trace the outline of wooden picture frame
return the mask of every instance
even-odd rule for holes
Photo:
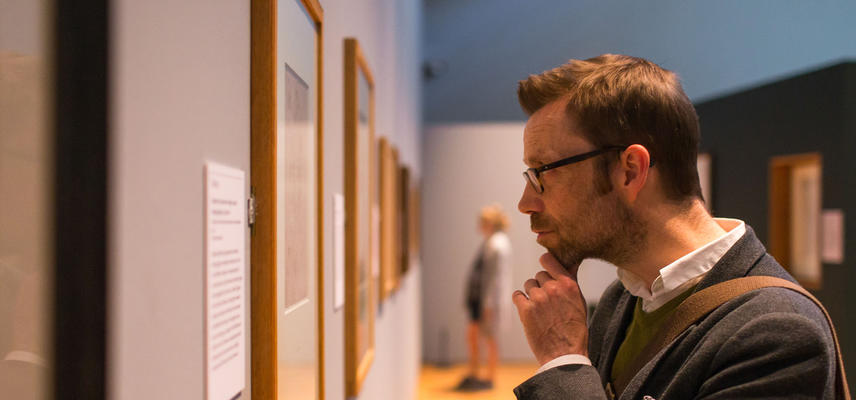
[[[314,138],[307,145],[314,145],[314,154],[309,155],[308,167],[314,170],[314,177],[309,173],[307,182],[313,187],[308,191],[315,197],[309,210],[313,215],[308,222],[314,233],[305,238],[306,244],[315,250],[309,252],[314,261],[306,266],[314,277],[314,286],[309,277],[308,287],[314,307],[304,307],[304,312],[315,313],[315,347],[307,351],[315,357],[313,376],[315,384],[312,390],[318,399],[325,399],[324,385],[323,217],[323,10],[318,0],[251,0],[251,194],[255,200],[256,215],[251,234],[251,396],[256,399],[279,399],[279,393],[286,389],[292,390],[294,396],[302,396],[286,384],[278,384],[285,374],[279,370],[279,355],[285,343],[279,343],[282,303],[277,299],[285,273],[279,273],[279,261],[285,256],[278,249],[283,239],[278,227],[287,213],[279,214],[278,209],[285,199],[278,196],[278,183],[287,181],[285,176],[280,176],[278,158],[284,146],[277,141],[278,125],[285,123],[280,117],[279,111],[286,112],[287,104],[279,104],[278,98],[285,95],[285,82],[278,79],[278,74],[287,72],[287,65],[280,64],[280,50],[287,44],[278,42],[278,38],[283,37],[286,29],[297,29],[285,21],[279,21],[288,7],[298,7],[300,11],[287,14],[307,23],[304,28],[314,40],[314,55],[303,61],[315,64],[302,72],[313,75],[314,90],[309,89],[310,103],[314,108],[314,118],[306,122],[314,125]]]
[[[410,227],[411,222],[410,207],[410,168],[402,164],[399,168],[398,203],[399,204],[398,211],[399,231],[400,233],[398,242],[399,254],[399,280],[406,275],[410,266],[410,237],[411,232]]]
[[[398,211],[399,205],[397,189],[398,183],[398,165],[396,151],[386,138],[381,138],[379,147],[380,151],[380,170],[381,244],[380,248],[381,256],[379,284],[380,282],[379,293],[382,300],[390,296],[396,290],[399,267],[399,242],[400,228],[398,224]]]
[[[706,208],[712,215],[713,213],[713,158],[710,153],[702,152],[697,155],[697,170],[699,177],[699,181]]]
[[[820,223],[822,204],[822,157],[820,153],[807,153],[774,157],[770,160],[769,173],[769,252],[805,287],[811,289],[820,289],[822,285],[822,264],[820,254],[820,238],[821,230]]]
[[[376,138],[373,147],[371,173],[371,179],[373,183],[371,198],[372,216],[371,226],[372,262],[372,279],[378,294],[378,306],[384,298],[381,283],[381,265],[382,255],[381,244],[383,241],[381,236],[382,226],[382,216],[381,201],[382,195],[381,174],[381,169],[383,153],[382,148],[386,140],[386,138]]]
[[[421,251],[420,245],[421,225],[421,196],[420,183],[416,177],[411,177],[412,182],[410,190],[409,225],[410,232],[409,237],[409,254],[411,267],[420,265]]]
[[[346,397],[357,396],[374,359],[374,332],[375,292],[373,288],[371,248],[372,195],[374,191],[372,177],[375,120],[374,85],[373,76],[357,40],[353,38],[346,38],[344,42],[344,87],[345,186],[346,211],[345,240],[346,281],[345,372]]]

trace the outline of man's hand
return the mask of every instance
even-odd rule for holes
[[[514,292],[512,299],[517,308],[530,347],[540,365],[544,364],[557,357],[568,354],[580,354],[588,357],[587,344],[588,337],[586,304],[577,282],[578,264],[564,268],[550,253],[546,253],[538,259],[544,270],[537,273],[534,279],[527,280],[524,285],[526,294],[519,290]]]

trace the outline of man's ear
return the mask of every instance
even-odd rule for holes
[[[616,183],[616,188],[620,190],[623,196],[628,203],[634,203],[647,182],[651,159],[650,154],[644,146],[637,144],[630,146],[621,153],[617,170]]]

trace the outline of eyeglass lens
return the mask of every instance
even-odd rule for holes
[[[535,192],[539,194],[543,192],[543,187],[542,187],[535,171],[530,169],[523,172],[523,176],[524,176],[528,184],[531,185]]]

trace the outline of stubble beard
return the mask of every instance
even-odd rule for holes
[[[565,267],[575,266],[587,258],[600,259],[619,266],[625,264],[641,251],[647,231],[644,224],[633,213],[629,208],[618,199],[614,192],[603,194],[594,194],[586,201],[592,206],[575,216],[570,220],[551,221],[559,238],[558,243],[544,246]],[[531,215],[533,227],[546,217]]]

